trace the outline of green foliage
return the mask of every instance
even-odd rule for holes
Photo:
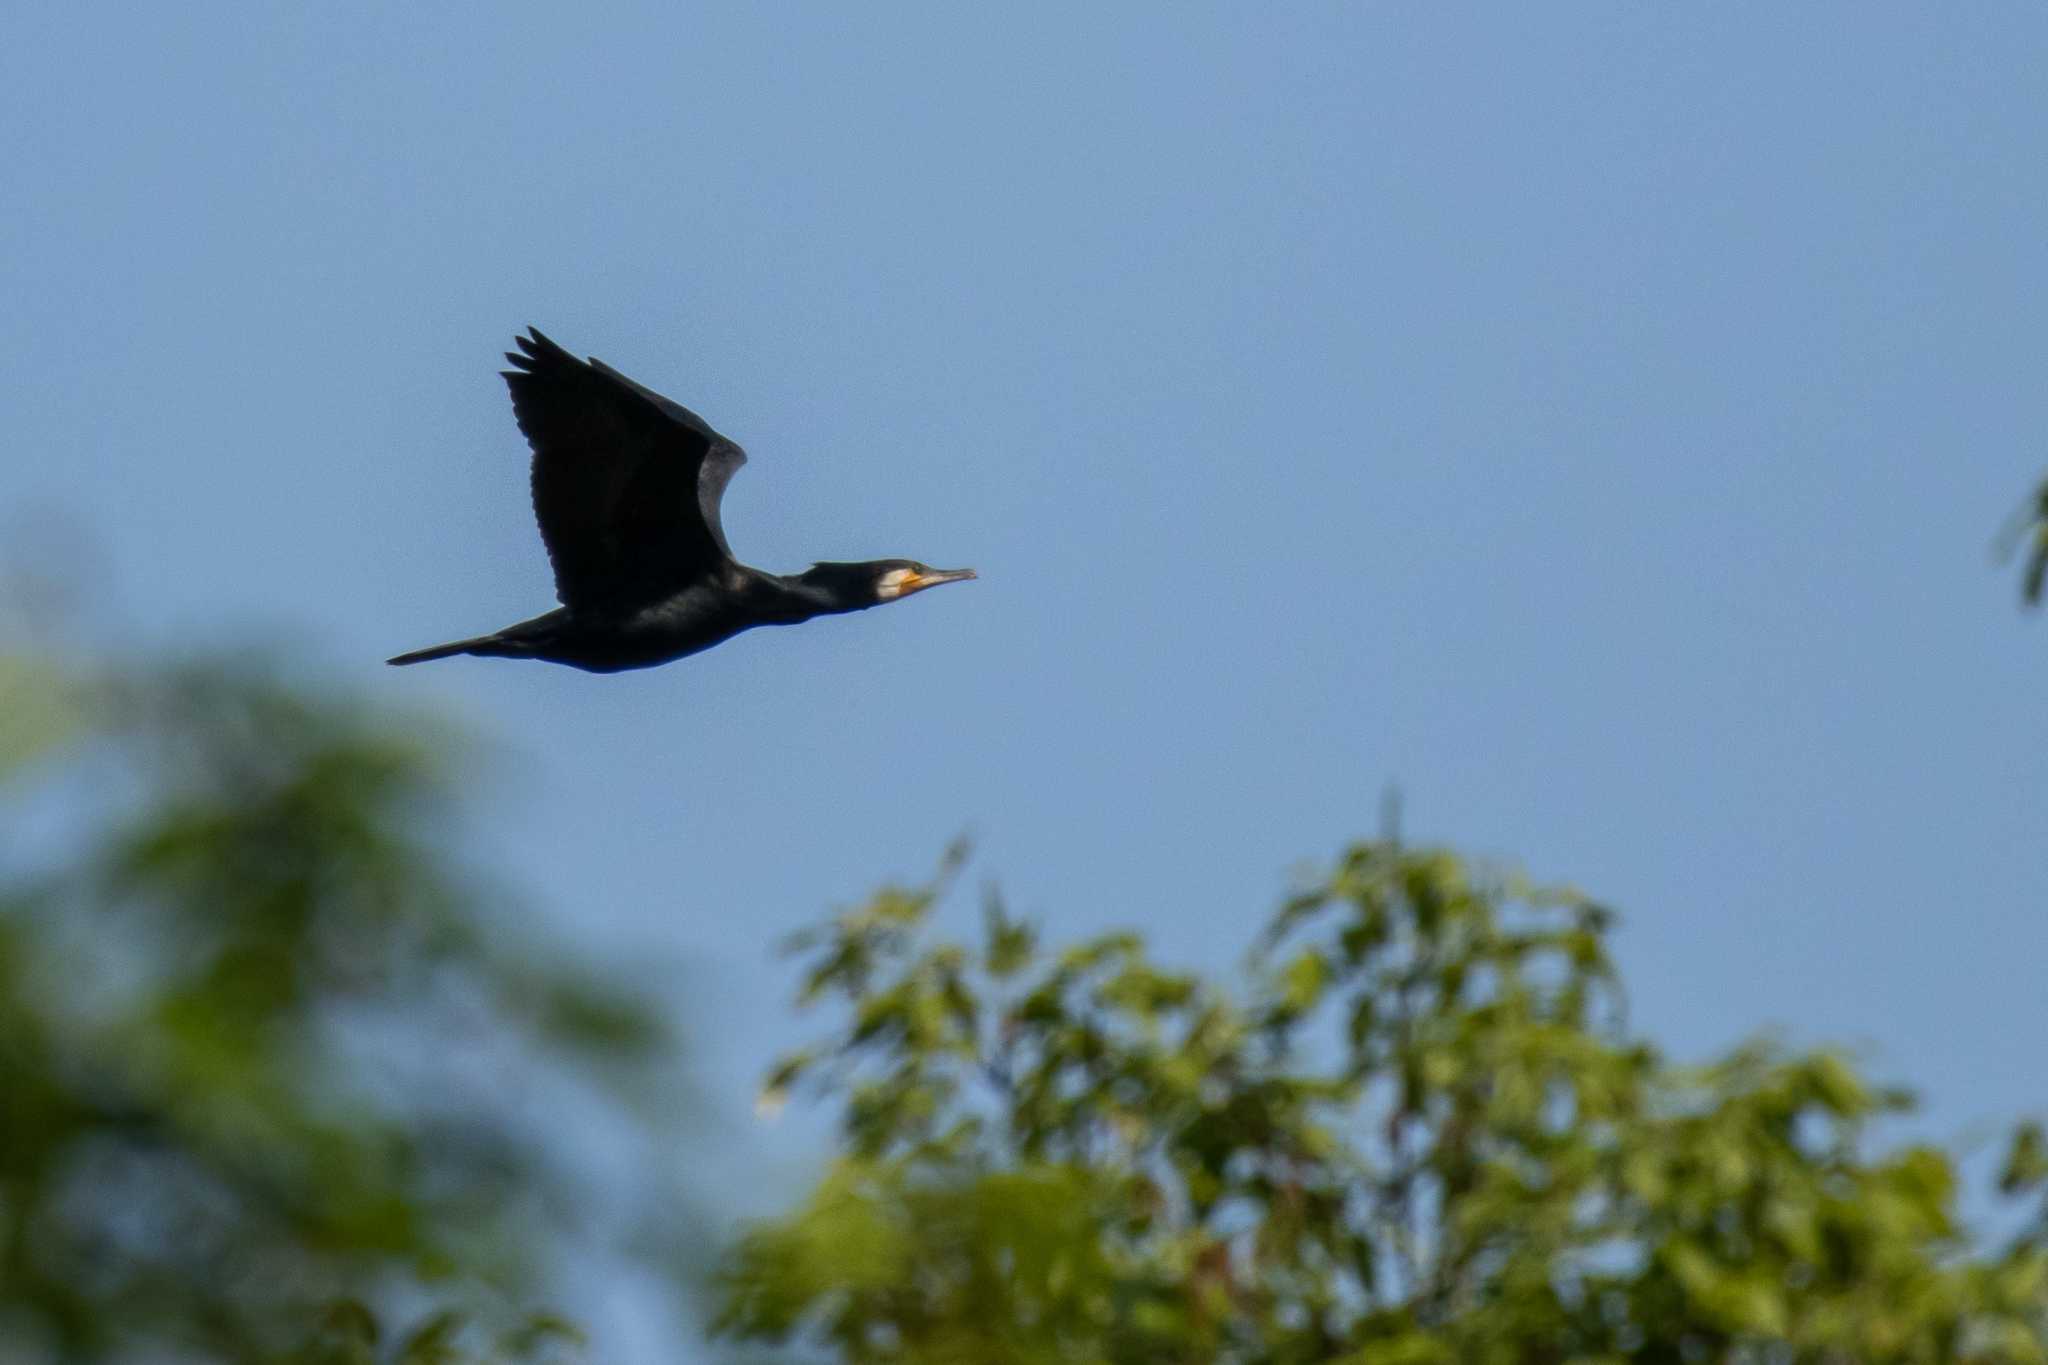
[[[2013,520],[2002,538],[2009,552],[2024,547],[2025,555],[2022,577],[2022,598],[2028,606],[2039,606],[2048,587],[2048,481],[2044,481]]]
[[[845,1361],[1353,1362],[2039,1362],[2048,1359],[2048,1251],[2038,1230],[2000,1248],[1974,1246],[1957,1223],[1952,1162],[1924,1146],[1876,1155],[1870,1129],[1908,1101],[1868,1085],[1841,1056],[1749,1045],[1704,1068],[1675,1067],[1627,1032],[1602,909],[1576,894],[1478,874],[1450,854],[1369,843],[1350,850],[1323,884],[1283,905],[1256,949],[1241,992],[1155,964],[1134,935],[1113,934],[1054,950],[991,902],[980,948],[927,940],[942,886],[888,891],[793,945],[807,958],[802,1000],[837,1004],[843,1026],[771,1073],[771,1097],[808,1086],[839,1105],[845,1155],[795,1213],[752,1227],[726,1266],[721,1330],[742,1340],[822,1342]],[[2016,1141],[2004,1186],[2021,1195],[2048,1181],[2038,1129]]]
[[[584,1338],[579,1329],[557,1316],[542,1314],[518,1322],[492,1337],[479,1332],[474,1324],[459,1313],[444,1311],[431,1315],[392,1342],[386,1342],[376,1314],[358,1300],[343,1300],[330,1307],[317,1333],[289,1359],[289,1365],[544,1365],[581,1359]]]
[[[552,1137],[505,1099],[510,1085],[595,1076],[622,1108],[666,1071],[667,1033],[658,1014],[523,934],[492,889],[462,875],[452,857],[446,740],[226,663],[83,677],[42,660],[0,657],[0,763],[11,835],[0,851],[0,1336],[68,1361],[181,1351],[210,1359],[440,1362],[550,1358],[564,1338],[558,1323],[522,1319],[508,1306],[544,1289],[550,1245],[579,1198]],[[422,1300],[464,1304],[384,1341],[364,1302]]]

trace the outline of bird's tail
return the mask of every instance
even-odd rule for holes
[[[493,655],[506,653],[503,642],[496,634],[443,644],[401,654],[386,660],[389,665],[403,666],[461,655]]]

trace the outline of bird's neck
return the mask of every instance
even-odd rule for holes
[[[845,613],[863,609],[874,604],[872,600],[853,600],[840,583],[810,574],[798,574],[777,578],[777,615],[793,622],[823,615]]]

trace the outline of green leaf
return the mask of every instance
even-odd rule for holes
[[[566,1346],[580,1349],[588,1345],[587,1336],[576,1324],[558,1315],[547,1313],[535,1313],[501,1336],[497,1345],[501,1354],[516,1360],[530,1360],[553,1348]]]
[[[1282,1001],[1293,1013],[1307,1013],[1313,1010],[1328,985],[1330,974],[1326,960],[1320,952],[1309,948],[1298,954],[1283,972],[1281,989]]]
[[[1998,1178],[1998,1187],[2003,1194],[2012,1195],[2026,1192],[2048,1181],[2048,1134],[2038,1122],[2027,1122],[2017,1129]]]
[[[463,1315],[451,1310],[435,1313],[408,1335],[399,1347],[397,1358],[399,1365],[452,1365],[461,1358],[456,1341],[466,1323]]]

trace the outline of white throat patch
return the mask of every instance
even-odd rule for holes
[[[906,587],[916,576],[913,571],[899,568],[887,571],[877,581],[876,589],[879,599],[885,601],[892,600],[902,595]]]

